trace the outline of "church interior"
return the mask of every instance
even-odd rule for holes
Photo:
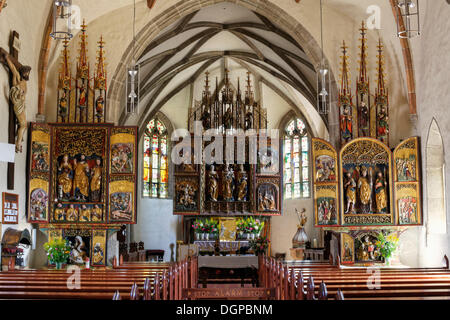
[[[0,109],[0,190],[2,194],[0,299],[26,299],[189,300],[237,297],[264,300],[450,299],[450,239],[447,203],[450,199],[448,160],[450,118],[444,110],[450,102],[448,87],[450,12],[449,0],[68,0],[60,1],[0,0]],[[81,285],[65,285],[69,268],[79,268]]]

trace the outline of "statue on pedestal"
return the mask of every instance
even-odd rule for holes
[[[234,173],[231,165],[227,164],[223,173],[223,199],[226,201],[233,201],[234,199],[233,195],[235,187],[234,182]]]
[[[238,172],[238,191],[237,200],[240,201],[245,201],[247,196],[248,184],[247,180],[248,180],[247,174],[244,169],[243,165],[241,163],[240,168],[240,172]]]
[[[218,193],[219,189],[218,184],[218,174],[215,170],[214,165],[211,165],[211,169],[209,173],[209,179],[208,190],[209,196],[211,201],[217,201],[218,199]]]

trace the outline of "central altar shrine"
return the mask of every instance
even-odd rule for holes
[[[192,220],[199,217],[220,218],[228,218],[228,228],[224,223],[220,224],[221,232],[230,231],[230,223],[236,225],[235,217],[246,216],[267,216],[280,215],[282,211],[282,176],[280,168],[281,158],[279,137],[273,138],[267,134],[267,111],[255,100],[252,89],[250,73],[248,75],[245,93],[243,95],[238,79],[238,87],[234,91],[226,69],[222,89],[217,79],[214,94],[210,90],[209,73],[206,73],[205,86],[201,101],[197,101],[189,110],[188,127],[191,133],[190,144],[182,150],[183,163],[175,165],[175,181],[174,214],[184,216],[184,242],[193,243]],[[269,235],[270,219],[266,218],[267,224],[261,234]],[[196,157],[210,154],[211,161],[200,161]],[[231,230],[234,235],[227,240],[232,241],[236,240],[237,230]],[[201,142],[198,142],[198,133],[202,136]],[[200,153],[195,147],[200,143]],[[222,236],[221,241],[225,240]]]

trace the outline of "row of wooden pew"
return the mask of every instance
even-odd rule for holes
[[[346,267],[325,262],[310,262],[306,261],[294,263],[284,263],[278,262],[271,258],[260,258],[260,286],[269,287],[274,286],[277,290],[275,298],[285,300],[320,299],[341,299],[345,296],[345,300],[391,300],[398,299],[407,300],[450,299],[450,272],[447,259],[446,267],[436,268],[357,267]]]
[[[117,264],[112,268],[79,269],[79,273],[68,270],[59,270],[51,269],[35,270],[17,269],[0,273],[0,299],[106,299],[110,300],[116,291],[124,300],[130,298],[130,291],[133,286],[147,289],[147,296],[154,291],[155,280],[169,270],[170,264],[166,263],[147,263],[140,265],[131,262],[126,264]],[[146,290],[142,290],[142,298]]]

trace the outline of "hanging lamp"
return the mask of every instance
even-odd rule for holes
[[[137,114],[138,112],[139,101],[140,79],[140,66],[136,63],[135,56],[135,47],[136,39],[135,35],[136,17],[136,1],[134,0],[133,13],[133,40],[132,59],[131,63],[127,68],[126,96],[126,114]]]
[[[323,35],[323,13],[322,0],[320,0],[320,8],[321,46],[322,56],[320,65],[318,69],[317,78],[317,107],[319,114],[326,115],[330,112],[330,90],[331,86],[330,75],[330,71],[328,66],[325,60],[324,54]]]
[[[65,39],[70,39],[74,36],[71,32],[72,26],[71,27],[72,11],[72,0],[66,0],[62,1],[58,0],[53,0],[53,26],[52,31],[50,34],[51,37],[56,40],[60,39],[64,40]]]

